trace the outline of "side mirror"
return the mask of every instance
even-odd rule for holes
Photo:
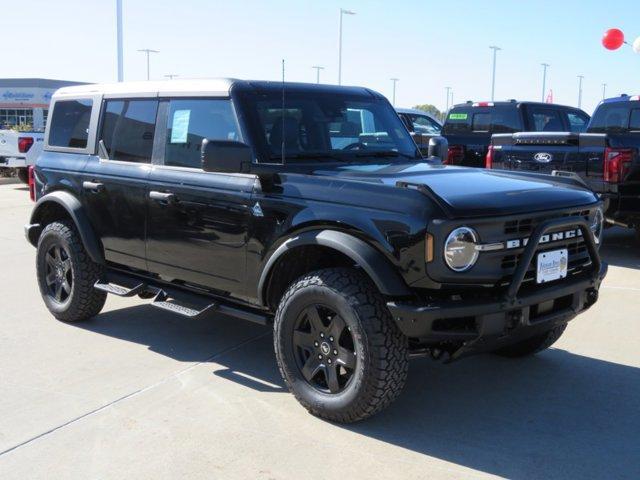
[[[429,139],[428,152],[428,158],[437,157],[441,160],[440,161],[444,163],[446,161],[448,154],[448,143],[447,139],[441,136],[436,136]]]
[[[252,160],[252,152],[250,147],[242,142],[222,140],[210,140],[206,139],[202,141],[201,154],[202,169],[206,172],[235,173],[248,172]]]

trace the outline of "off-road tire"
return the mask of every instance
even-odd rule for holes
[[[540,352],[552,346],[561,336],[565,330],[567,325],[566,323],[555,327],[543,334],[527,339],[523,341],[495,351],[494,353],[501,356],[514,358],[532,355]]]
[[[19,180],[24,184],[28,184],[29,180],[28,175],[28,169],[24,168],[20,168],[16,169],[16,175]]]
[[[635,228],[635,238],[636,242],[640,243],[640,225],[636,225]]]
[[[305,275],[292,284],[282,297],[275,316],[274,344],[277,362],[284,381],[299,402],[312,414],[325,419],[342,423],[348,423],[362,420],[384,409],[396,399],[403,389],[408,374],[408,339],[397,328],[386,306],[383,298],[369,278],[354,269],[344,268],[322,269]],[[325,393],[313,387],[304,377],[294,358],[293,329],[297,317],[307,306],[318,302],[328,305],[343,318],[351,335],[357,360],[351,378],[340,393]]]
[[[93,262],[87,253],[81,240],[73,225],[66,221],[59,221],[47,225],[42,232],[38,242],[36,264],[38,284],[45,304],[50,312],[59,320],[67,322],[80,322],[93,317],[101,311],[105,303],[107,294],[94,288],[95,282],[101,278],[103,273],[103,267]],[[57,244],[63,246],[71,261],[71,268],[72,279],[70,293],[64,302],[57,302],[50,292],[47,284],[46,273],[47,260],[45,256],[51,247]]]

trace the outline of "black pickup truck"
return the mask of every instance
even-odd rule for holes
[[[511,100],[500,102],[469,102],[452,107],[446,117],[442,132],[449,144],[449,154],[444,163],[451,165],[459,165],[473,167],[485,167],[485,158],[492,134],[523,132],[552,132],[557,131],[584,132],[590,117],[580,109],[562,105]]]
[[[217,80],[125,83],[64,88],[53,95],[44,148],[33,173],[36,204],[24,233],[36,247],[37,278],[43,301],[54,317],[65,322],[84,321],[100,313],[107,294],[152,299],[150,305],[195,321],[205,320],[213,312],[272,326],[276,360],[285,382],[302,405],[315,415],[343,423],[363,419],[383,409],[399,395],[407,377],[409,355],[428,355],[439,360],[455,360],[485,351],[511,357],[533,354],[551,346],[563,332],[568,321],[595,303],[606,268],[597,251],[602,229],[602,202],[587,188],[570,178],[444,166],[425,161],[403,123],[384,96],[365,88],[233,80]]]
[[[492,144],[485,160],[487,168],[561,174],[565,172],[578,177],[606,201],[605,215],[607,222],[635,229],[640,240],[640,96],[624,96],[603,100],[597,108],[587,128],[587,133],[578,134],[569,132],[500,134],[492,136]]]

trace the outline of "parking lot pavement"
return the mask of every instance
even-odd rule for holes
[[[34,250],[23,238],[22,229],[32,205],[24,185],[0,184],[0,260],[2,267],[0,304],[0,479],[51,478],[208,478],[237,479],[336,478],[540,478],[638,478],[640,474],[640,321],[640,249],[629,232],[618,228],[607,231],[603,255],[611,266],[597,305],[572,323],[555,347],[533,358],[514,360],[482,356],[445,366],[421,359],[412,362],[409,381],[399,401],[377,417],[355,425],[339,426],[309,416],[285,390],[276,369],[269,329],[229,318],[190,321],[157,311],[137,300],[110,298],[103,313],[87,323],[71,325],[54,321],[40,300],[35,279]]]

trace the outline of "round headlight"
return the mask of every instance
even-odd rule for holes
[[[597,208],[593,217],[590,227],[595,239],[596,243],[599,244],[602,236],[604,224],[604,216],[601,208]]]
[[[451,269],[457,272],[465,271],[472,267],[477,260],[479,253],[476,246],[478,240],[476,232],[470,228],[466,227],[459,227],[452,231],[447,238],[444,247],[444,257],[447,264]]]

